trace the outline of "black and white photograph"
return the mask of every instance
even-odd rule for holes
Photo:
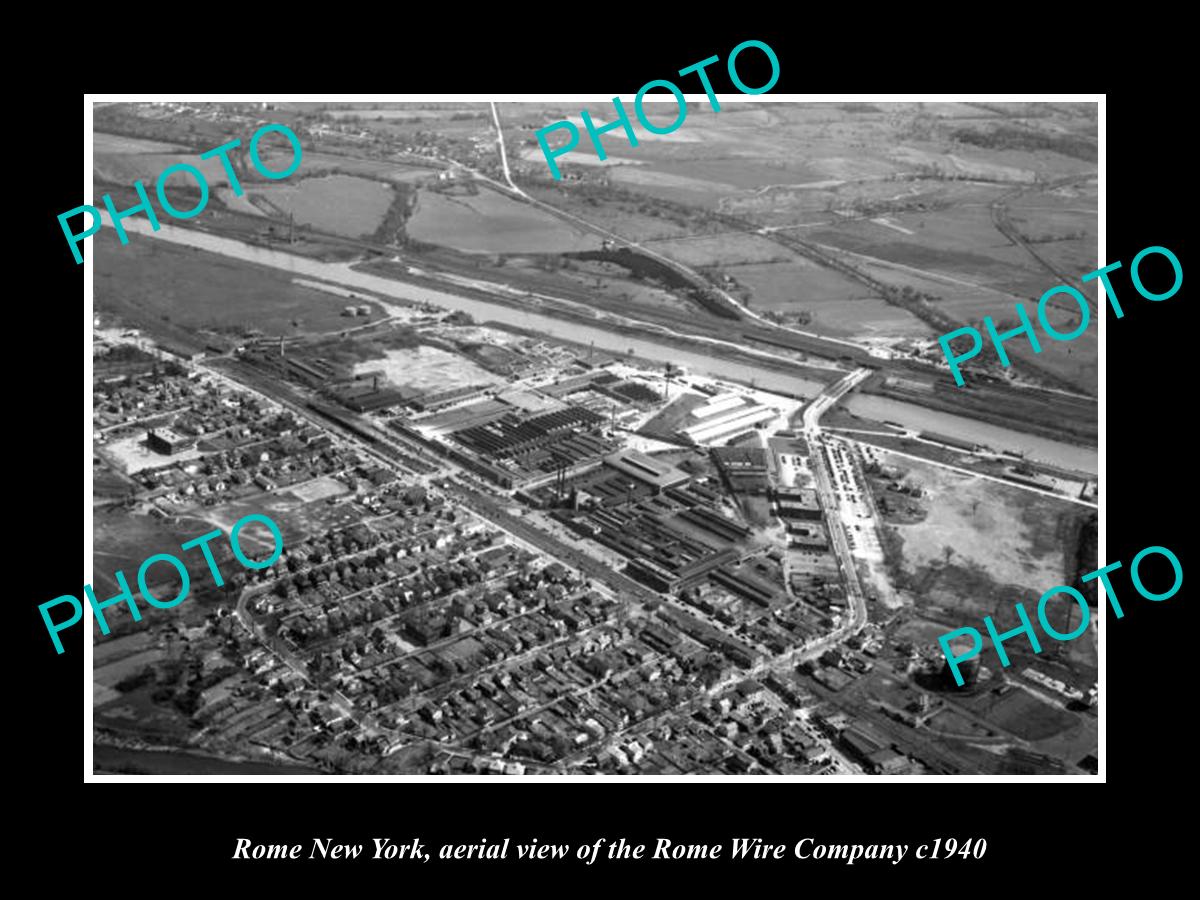
[[[82,631],[90,694],[90,775],[289,778],[541,776],[904,779],[1040,776],[1087,781],[1101,773],[1100,618],[1115,622],[1099,555],[1101,318],[1117,330],[1103,267],[1102,95],[1056,95],[1041,99],[814,99],[720,88],[719,103],[694,77],[614,99],[425,96],[397,99],[106,98],[88,104],[92,194],[60,221],[63,257],[86,272],[91,304],[90,585],[42,606],[47,646]],[[1126,308],[1170,289],[1174,256],[1156,251],[1109,274]],[[1117,590],[1133,599],[1126,559]]]

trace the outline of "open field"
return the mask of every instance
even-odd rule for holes
[[[1033,261],[1012,245],[994,228],[988,210],[982,206],[973,208],[922,214],[894,213],[889,215],[889,220],[913,231],[910,236],[868,220],[845,220],[835,229],[812,228],[802,235],[811,240],[933,273],[960,277],[978,284],[1012,283],[1015,276],[1024,276],[1026,271],[1038,274]]]
[[[519,252],[558,252],[599,248],[602,242],[599,237],[568,225],[550,214],[485,188],[474,195],[451,194],[431,191],[420,191],[415,213],[407,224],[407,233],[416,240],[445,245],[464,252],[512,253]]]
[[[204,583],[210,578],[204,557],[180,552],[180,544],[192,539],[202,532],[195,532],[116,507],[94,510],[93,588],[99,600],[118,594],[120,588],[114,577],[115,571],[123,571],[132,590],[137,591],[136,578],[138,569],[144,559],[158,553],[173,553],[187,565],[195,589],[197,582]],[[128,621],[128,612],[123,606],[114,608],[108,617],[112,626],[117,621]],[[154,614],[162,614],[169,611],[155,609]],[[169,566],[163,566],[164,573],[171,571]],[[157,566],[151,575],[160,574]]]
[[[187,718],[170,706],[154,702],[151,697],[154,688],[147,686],[119,696],[102,705],[97,704],[94,714],[95,727],[99,729],[110,729],[123,733],[134,734],[145,738],[183,741],[191,731]]]
[[[718,266],[737,266],[754,263],[792,262],[794,254],[782,247],[764,238],[751,234],[728,234],[706,235],[678,238],[669,238],[648,242],[653,250],[687,265],[699,267]]]
[[[931,328],[905,310],[891,305],[874,295],[864,286],[838,273],[803,260],[790,263],[740,266],[728,270],[738,283],[751,290],[751,308],[759,312],[773,311],[788,317],[804,313],[812,318],[799,324],[803,330],[832,336],[881,337],[931,337]]]
[[[135,492],[135,487],[96,456],[93,456],[93,502],[98,503],[124,500]]]
[[[372,159],[305,149],[301,166],[296,175],[309,177],[326,172],[336,171],[380,181],[401,182],[410,183],[435,178],[439,169],[434,163],[424,166],[415,164],[407,165],[389,160]],[[287,162],[285,158],[276,163],[267,155],[268,164],[275,168],[283,168]]]
[[[319,177],[307,177],[251,187],[247,195],[264,198],[285,214],[293,213],[297,223],[311,225],[317,229],[349,237],[363,237],[371,235],[378,227],[394,198],[393,189],[385,183],[347,175],[336,174]]]
[[[106,154],[134,154],[186,152],[187,148],[181,145],[127,136],[109,134],[97,131],[93,135],[93,151],[95,155]]]
[[[109,663],[94,665],[93,672],[93,678],[96,684],[111,688],[116,687],[121,681],[140,672],[144,667],[165,657],[167,651],[157,648],[150,648],[140,652],[129,655]]]
[[[122,247],[107,227],[92,238],[95,257],[95,304],[98,311],[112,313],[128,326],[141,327],[193,346],[203,347],[203,338],[195,333],[203,329],[236,334],[255,327],[269,335],[333,331],[346,327],[347,320],[339,315],[346,303],[335,295],[294,284],[289,274],[140,235],[132,235],[129,244]]]
[[[176,163],[184,163],[202,171],[211,190],[230,185],[224,164],[219,156],[201,159],[200,152],[182,145],[121,135],[110,135],[97,132],[94,137],[93,171],[98,179],[122,185],[130,185],[140,179],[157,207],[154,185],[163,170]],[[293,160],[290,145],[282,136],[272,134],[264,137],[259,149],[265,168],[283,170]],[[167,184],[168,199],[173,196],[173,187],[195,190],[196,186],[191,176],[184,173],[175,173]],[[238,180],[244,187],[265,182],[263,178],[252,166],[238,173]],[[190,205],[178,199],[175,203],[185,210]],[[309,155],[304,154],[300,166],[304,167]]]
[[[153,188],[161,172],[175,163],[186,163],[199,169],[204,175],[210,188],[229,184],[221,159],[214,157],[202,161],[198,154],[189,151],[158,153],[101,152],[98,148],[94,154],[93,169],[98,179],[126,185],[141,179],[156,208],[159,204]],[[172,175],[166,185],[168,200],[175,196],[172,188],[177,186],[195,188],[195,183],[190,175],[180,172]],[[193,204],[178,199],[174,204],[185,210]]]
[[[1044,739],[1061,732],[1077,724],[1077,716],[1045,703],[1023,690],[1013,689],[998,697],[993,693],[987,695],[987,701],[976,706],[976,711],[1006,730],[1025,740],[1035,741]]]
[[[614,232],[627,239],[636,241],[683,236],[707,232],[712,233],[726,230],[715,224],[708,227],[683,214],[657,209],[653,204],[634,194],[616,194],[611,190],[575,185],[571,186],[535,184],[525,188],[531,197],[578,216],[597,226]]]

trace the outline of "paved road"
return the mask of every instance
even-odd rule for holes
[[[855,371],[827,389],[808,406],[803,415],[803,432],[810,449],[810,461],[832,546],[842,572],[850,607],[850,617],[842,626],[820,641],[804,655],[810,659],[860,629],[867,621],[865,597],[848,543],[843,524],[838,516],[840,505],[834,491],[828,462],[825,438],[819,424],[820,416],[870,375],[872,370],[863,368]]]
[[[509,166],[503,136],[502,128],[500,122],[497,108],[494,101],[490,101],[490,105],[493,118],[497,132],[497,143],[505,179],[510,190],[522,196],[526,196],[522,190],[516,186],[513,180]]]

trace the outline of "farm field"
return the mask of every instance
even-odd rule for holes
[[[358,175],[379,181],[412,182],[435,177],[439,170],[434,163],[427,166],[406,165],[386,160],[369,159],[309,150],[306,147],[301,165],[296,174],[308,177],[336,170],[342,174]],[[273,168],[281,168],[287,163],[285,158],[276,163],[272,161],[270,156],[264,157]]]
[[[645,242],[655,251],[685,264],[698,267],[742,265],[752,263],[791,262],[794,256],[788,249],[762,237],[750,234],[725,233],[723,234],[666,238]]]
[[[284,215],[293,214],[297,223],[310,225],[317,229],[349,237],[363,237],[371,235],[382,221],[395,196],[392,188],[387,184],[353,176],[334,174],[279,182],[249,187],[247,193],[267,200]]]
[[[192,151],[170,152],[103,152],[97,148],[93,161],[93,171],[99,180],[113,182],[122,185],[131,185],[136,181],[142,181],[154,204],[158,206],[154,185],[162,172],[174,163],[184,163],[194,166],[203,173],[210,189],[229,184],[222,162],[217,157],[201,160],[198,154]],[[185,173],[174,173],[166,185],[167,196],[171,200],[175,186],[195,189],[195,181]],[[191,205],[179,200],[176,204],[185,210]]]
[[[653,197],[682,202],[701,207],[718,208],[723,195],[734,194],[739,190],[736,186],[633,165],[617,165],[608,173],[612,181],[624,188]]]
[[[1107,262],[1098,258],[1097,245],[1096,182],[1068,186],[1049,191],[1022,195],[1009,203],[1009,219],[1036,251],[1065,275],[1074,279],[1097,268]]]
[[[93,135],[93,154],[125,154],[186,152],[187,148],[181,145],[121,135],[114,135],[96,131]]]
[[[327,114],[339,119],[361,119],[368,122],[379,120],[406,120],[410,121],[451,119],[456,116],[467,116],[476,117],[489,114],[487,104],[479,103],[448,104],[446,108],[424,108],[420,105],[405,104],[403,108],[375,108],[375,104],[368,105],[344,104],[351,108],[326,110]]]
[[[913,232],[908,235],[874,222],[864,220],[846,221],[832,228],[809,228],[799,237],[823,245],[828,245],[894,264],[1008,291],[1016,289],[1022,298],[1035,290],[1040,297],[1050,276],[1024,251],[1012,245],[994,226],[987,207],[973,207],[925,214],[890,214],[887,220]]]
[[[793,256],[784,262],[730,266],[727,270],[739,283],[752,289],[751,307],[758,310],[776,310],[782,312],[794,312],[798,308],[806,308],[824,303],[854,300],[870,296],[867,287],[838,273],[801,257]]]
[[[552,215],[488,189],[481,189],[473,196],[420,190],[415,212],[406,225],[407,233],[415,240],[447,246],[460,251],[491,253],[554,252],[599,249],[602,240],[597,236],[572,227]]]

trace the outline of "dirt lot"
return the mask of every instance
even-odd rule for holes
[[[422,345],[410,348],[386,350],[386,359],[370,359],[355,365],[355,374],[383,371],[388,381],[394,384],[430,392],[468,386],[492,384],[501,381],[497,376],[475,364],[463,356],[430,346]]]
[[[922,502],[929,512],[921,523],[890,527],[901,543],[890,559],[900,567],[900,585],[919,609],[933,607],[952,612],[962,623],[992,614],[1011,613],[1015,600],[1035,601],[1046,589],[1073,577],[1074,541],[1081,518],[1088,513],[1083,507],[883,452],[879,455],[884,465],[895,465],[926,490]]]

